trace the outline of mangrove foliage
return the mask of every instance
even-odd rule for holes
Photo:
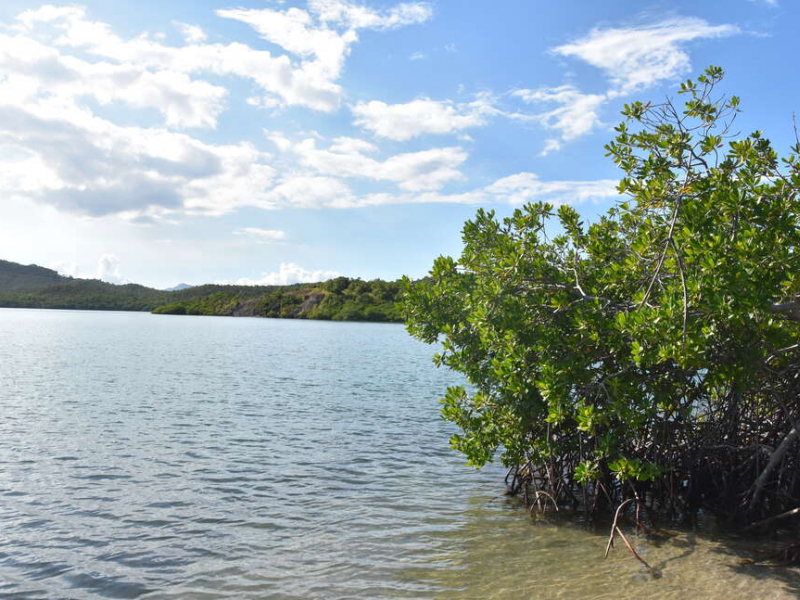
[[[503,219],[482,209],[464,226],[461,258],[438,257],[426,281],[404,281],[404,303],[410,333],[427,343],[442,343],[436,362],[464,374],[471,386],[450,388],[443,400],[443,416],[461,429],[451,444],[478,468],[498,454],[509,470],[508,484],[532,503],[548,498],[595,514],[628,500],[666,515],[690,517],[703,508],[743,525],[785,513],[800,506],[800,338],[800,141],[783,160],[758,130],[743,138],[732,133],[740,99],[719,93],[723,70],[711,66],[703,75],[680,85],[681,102],[628,104],[607,153],[622,170],[618,203],[594,223],[586,224],[572,207],[530,204]]]

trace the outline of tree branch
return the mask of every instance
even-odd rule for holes
[[[760,500],[763,493],[764,485],[772,471],[777,467],[792,444],[800,434],[800,428],[796,424],[785,437],[781,443],[773,453],[768,463],[754,484],[754,492],[749,506],[750,510],[754,509]]]
[[[800,321],[800,306],[796,300],[792,300],[784,303],[773,303],[770,307],[770,312],[786,316],[789,320]]]

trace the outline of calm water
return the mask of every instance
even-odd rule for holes
[[[769,569],[744,563],[734,541],[683,532],[661,541],[635,540],[643,556],[660,569],[661,579],[653,580],[620,548],[603,561],[604,535],[575,527],[533,522],[519,506],[504,497],[499,467],[475,473],[446,447],[451,429],[439,420],[437,398],[455,376],[430,366],[431,349],[410,339],[401,326],[60,311],[0,310],[0,597],[42,599],[134,598],[177,599],[447,598],[451,599],[590,598],[793,598],[800,593],[798,571]]]

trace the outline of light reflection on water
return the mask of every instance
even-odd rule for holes
[[[502,495],[502,472],[497,466],[476,473],[446,447],[451,429],[439,420],[437,397],[457,378],[430,365],[431,349],[412,341],[400,326],[219,318],[159,317],[143,314],[0,310],[0,598],[284,599],[317,598],[676,598],[680,596],[790,598],[800,592],[796,570],[769,571],[742,564],[727,544],[683,533],[660,545],[637,542],[646,560],[661,567],[662,578],[654,581],[620,548],[603,562],[604,535],[579,528],[532,523],[522,510]]]

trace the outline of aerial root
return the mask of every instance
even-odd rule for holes
[[[655,575],[655,571],[635,550],[617,524],[622,508],[631,502],[636,502],[638,507],[638,500],[632,499],[628,499],[619,505],[616,511],[612,525],[608,542],[606,548],[604,557],[607,557],[611,548],[613,548],[615,535],[618,534],[628,549],[634,557],[646,567],[651,574]]]

